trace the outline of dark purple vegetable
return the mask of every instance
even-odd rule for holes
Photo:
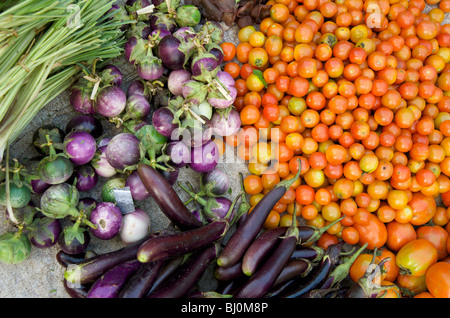
[[[217,144],[211,140],[206,142],[206,143],[199,147],[191,147],[191,161],[188,166],[193,170],[197,172],[204,173],[211,171],[216,167],[219,161],[220,157],[219,150]]]
[[[177,257],[166,260],[163,260],[164,264],[150,289],[149,293],[158,288],[162,284],[177,271],[180,266],[184,261],[186,257],[186,255],[182,255],[182,256]]]
[[[244,274],[242,270],[242,261],[241,263],[240,261],[235,264],[228,267],[216,266],[214,269],[214,276],[217,280],[222,281],[228,281],[237,279],[244,276]]]
[[[179,270],[160,287],[149,294],[148,298],[179,298],[187,296],[192,289],[202,276],[209,265],[217,256],[217,245],[212,244],[192,254],[185,263],[180,266]]]
[[[306,281],[302,281],[303,277],[301,277],[288,282],[293,282],[290,289],[286,292],[282,292],[280,296],[284,298],[298,298],[306,294],[310,291],[321,285],[325,281],[337,262],[342,248],[342,244],[333,244],[328,247],[322,260],[319,266],[313,269],[310,274],[306,276]]]
[[[227,242],[216,261],[219,266],[230,266],[238,261],[244,254],[247,249],[259,233],[268,215],[275,205],[283,196],[289,188],[299,177],[299,171],[293,179],[283,181],[279,183],[259,201],[252,211],[239,226]],[[301,165],[300,160],[299,163]]]
[[[31,244],[36,247],[41,248],[47,248],[55,245],[58,241],[60,235],[62,231],[60,220],[56,219],[52,219],[45,217],[35,219],[32,226],[28,227],[29,233],[29,239]]]
[[[214,168],[214,169],[206,173],[202,174],[201,181],[201,192],[208,196],[212,196],[211,197],[225,194],[229,191],[230,187],[230,181],[228,175],[224,171],[217,167]]]
[[[250,276],[254,274],[263,262],[267,257],[277,246],[282,239],[281,236],[286,233],[287,227],[279,227],[275,228],[266,230],[257,237],[255,239],[245,252],[242,261],[242,270],[245,275]]]
[[[192,78],[208,83],[211,82],[213,77],[215,77],[220,69],[218,62],[214,54],[209,53],[205,52],[197,55],[192,61],[191,66]]]
[[[127,97],[123,90],[118,86],[107,86],[98,91],[95,106],[95,111],[99,114],[103,116],[108,118],[112,118],[117,116],[122,113],[126,106]]]
[[[139,201],[144,200],[150,197],[150,195],[145,186],[142,182],[137,171],[133,171],[127,178],[125,184],[125,186],[130,188],[131,194],[134,200]]]
[[[179,168],[186,166],[190,161],[191,156],[190,153],[190,149],[186,144],[181,141],[172,141],[167,144],[166,150],[166,154],[171,157],[170,158],[170,162],[169,162],[172,167]]]
[[[235,203],[226,197],[222,196],[217,196],[209,198],[204,198],[200,196],[183,185],[179,184],[180,187],[187,193],[198,203],[203,207],[203,212],[209,222],[213,220],[226,220],[230,221],[235,217],[234,209]],[[241,197],[237,196],[235,199],[235,201]]]
[[[141,95],[145,96],[145,86],[142,82],[141,80],[136,80],[132,82],[131,82],[128,88],[127,93],[128,96],[137,95]]]
[[[137,257],[142,263],[152,262],[170,257],[174,257],[199,250],[210,244],[215,242],[225,235],[229,227],[229,223],[227,221],[217,220],[195,229],[182,231],[176,233],[163,235],[151,238],[142,244],[138,252]]]
[[[30,181],[30,185],[33,193],[36,194],[43,194],[50,186],[50,184],[46,183],[40,179],[34,179]]]
[[[168,30],[171,34],[175,31],[177,26],[176,23],[169,15],[162,12],[157,12],[152,14],[149,21],[150,25],[150,27],[154,30],[159,29],[163,29]]]
[[[107,146],[105,155],[110,165],[116,169],[121,170],[137,164],[141,157],[140,149],[139,144],[140,142],[138,138],[132,134],[128,133],[121,133],[114,136]]]
[[[162,259],[161,261],[154,262],[141,265],[137,272],[131,276],[121,289],[118,295],[118,298],[142,298],[146,296],[149,292],[153,284],[157,278],[161,269],[165,263]]]
[[[91,91],[89,91],[79,88],[73,88],[71,89],[70,98],[70,103],[75,111],[76,111],[82,114],[88,115],[92,115],[96,113],[94,106],[94,101],[90,99]]]
[[[348,277],[349,272],[351,266],[359,255],[364,251],[368,244],[366,243],[358,249],[355,253],[344,262],[335,267],[324,282],[317,288],[322,289],[329,289],[338,286],[339,283]]]
[[[103,127],[100,121],[95,117],[91,115],[81,115],[74,117],[69,120],[66,125],[65,130],[67,134],[73,131],[84,131],[88,133],[95,138],[99,138],[103,133]]]
[[[132,53],[138,42],[138,39],[134,36],[132,37],[130,37],[124,46],[124,55],[127,61],[134,65],[135,61],[134,58],[130,57],[132,56]]]
[[[122,73],[118,67],[114,65],[106,65],[102,70],[100,74],[100,76],[102,79],[102,83],[110,84],[112,85],[121,86],[123,79],[123,75]]]
[[[90,165],[86,164],[81,166],[76,169],[74,174],[74,178],[76,178],[76,186],[79,191],[88,191],[92,189],[97,185],[98,181],[98,175],[95,171],[93,167]]]
[[[98,228],[91,228],[92,234],[98,238],[105,240],[109,240],[118,234],[122,225],[123,216],[121,210],[114,203],[110,202],[100,202],[96,207],[90,214],[89,219]]]
[[[166,67],[172,70],[181,69],[185,62],[185,54],[178,49],[181,43],[174,35],[170,35],[163,37],[160,42],[157,51],[158,56]]]
[[[241,126],[240,114],[234,107],[225,112],[221,112],[217,110],[214,113],[211,119],[213,130],[213,134],[220,136],[229,136],[237,133]]]
[[[139,261],[135,260],[131,260],[124,263],[117,265],[106,272],[97,280],[94,283],[91,287],[85,298],[117,298],[121,288],[132,275],[138,270],[141,265]]]
[[[285,266],[289,262],[291,255],[297,244],[299,233],[295,210],[292,218],[293,220],[292,225],[287,229],[281,240],[275,249],[261,267],[251,277],[236,293],[233,297],[240,298],[260,298],[266,294],[273,285]]]
[[[321,260],[325,251],[321,248],[313,245],[310,246],[298,244],[292,255],[292,258],[300,258],[308,260],[312,262],[316,262]]]
[[[171,72],[168,78],[168,88],[173,95],[177,96],[181,96],[182,94],[182,88],[185,82],[189,80],[192,76],[191,72],[187,70],[182,68],[183,69],[174,70]]]
[[[64,253],[72,255],[80,254],[86,251],[91,239],[89,234],[87,230],[81,228],[78,232],[73,227],[67,226],[62,232],[60,236],[58,242],[60,248]],[[79,233],[77,237],[70,233],[72,233],[73,232]]]
[[[155,110],[152,116],[152,121],[153,125],[158,132],[162,135],[166,137],[172,137],[172,134],[174,131],[178,126],[178,124],[174,123],[174,116],[172,112],[169,108],[165,107],[163,107]]]
[[[179,175],[179,171],[178,168],[174,168],[173,170],[169,169],[169,170],[158,170],[161,174],[171,186],[173,186],[177,180]]]
[[[142,95],[137,94],[135,95],[131,95],[128,97],[124,115],[122,117],[123,121],[131,120],[144,119],[149,115],[151,110],[151,106],[147,99]]]
[[[203,225],[201,222],[195,218],[187,208],[169,183],[158,171],[146,164],[139,164],[137,171],[138,171],[139,176],[156,203],[165,215],[177,226],[183,230],[197,228]]]
[[[71,283],[64,279],[63,280],[63,285],[66,291],[71,298],[85,298],[87,295],[91,286],[89,285],[81,285],[77,283]]]
[[[139,62],[138,64],[137,62],[136,70],[139,76],[144,79],[149,81],[156,80],[162,77],[164,70],[161,60],[153,56],[154,57]]]
[[[222,49],[219,47],[214,47],[208,51],[216,57],[218,65],[222,64],[224,57],[224,55]]]
[[[94,137],[87,132],[83,131],[71,131],[64,139],[64,152],[67,156],[74,164],[78,165],[82,165],[86,164],[91,161],[94,156],[96,152],[97,146]]]
[[[158,45],[160,40],[166,36],[171,34],[171,32],[169,30],[165,29],[156,29],[152,31],[150,35],[152,39],[156,41],[156,45]]]
[[[290,259],[283,269],[273,284],[272,288],[276,288],[289,281],[297,277],[304,277],[309,274],[313,267],[312,262],[308,260],[304,259]]]
[[[152,31],[151,27],[145,22],[141,21],[136,22],[138,23],[132,23],[128,30],[127,30],[125,35],[127,39],[131,39],[133,37],[147,39],[151,35]]]
[[[136,259],[137,251],[144,240],[124,247],[114,251],[103,254],[100,254],[85,260],[75,266],[66,269],[63,277],[70,282],[84,284],[91,283],[95,281],[104,273],[115,266],[130,260]]]
[[[85,260],[86,259],[85,254],[86,253],[74,254],[68,254],[63,251],[64,250],[59,250],[56,255],[57,262],[62,266],[66,268],[71,265],[78,264]]]

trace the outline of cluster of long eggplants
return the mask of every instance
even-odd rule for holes
[[[367,291],[365,284],[359,283],[341,289],[340,284],[347,276],[351,265],[366,246],[360,247],[357,251],[345,252],[341,243],[331,245],[325,250],[312,244],[333,224],[321,228],[298,224],[294,211],[292,225],[263,231],[263,224],[268,214],[289,188],[299,177],[299,172],[294,178],[281,182],[274,188],[248,213],[243,214],[233,225],[228,218],[212,220],[204,224],[195,218],[160,172],[145,164],[140,164],[137,170],[144,184],[173,226],[160,232],[152,233],[143,240],[115,251],[86,258],[67,255],[61,252],[57,256],[58,262],[66,268],[64,275],[64,285],[70,297],[103,298],[173,298],[196,297],[271,298],[323,297],[327,295],[355,297],[367,297],[377,295],[381,289]],[[218,282],[216,290],[199,291],[196,287],[209,266],[214,266],[214,277]],[[373,265],[365,277],[366,281],[373,278],[372,274],[383,264]],[[230,210],[234,209],[235,200]],[[346,261],[341,261],[345,255]]]

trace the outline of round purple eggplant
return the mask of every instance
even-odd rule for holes
[[[82,165],[86,164],[91,161],[95,154],[97,149],[96,142],[93,136],[87,132],[83,131],[73,131],[67,135],[64,140],[64,152],[73,163],[77,165]]]
[[[195,171],[202,173],[208,172],[214,169],[217,165],[219,161],[220,156],[219,154],[219,150],[217,145],[214,141],[210,140],[200,147],[195,147],[191,148],[191,161],[188,166]]]
[[[92,228],[90,229],[93,235],[100,239],[107,240],[111,239],[116,236],[119,232],[122,224],[123,217],[122,213],[118,207],[114,203],[108,202],[100,202],[96,207],[91,213],[89,218],[92,223],[98,227],[96,229]]]
[[[101,115],[105,117],[110,118],[118,116],[125,109],[127,97],[123,90],[118,86],[108,86],[98,91],[95,107],[96,112]]]
[[[106,147],[106,157],[110,165],[116,169],[123,170],[130,166],[136,165],[140,160],[140,149],[139,145],[140,141],[137,137],[130,133],[120,133],[112,138]]]
[[[95,138],[99,138],[103,133],[103,127],[100,120],[91,115],[80,115],[72,118],[68,121],[66,125],[65,130],[67,134],[73,131],[84,131],[90,134]]]
[[[174,35],[166,35],[160,42],[157,51],[158,56],[166,67],[172,70],[181,69],[185,63],[186,55],[178,49],[181,43]]]
[[[125,184],[125,186],[130,188],[131,194],[134,200],[139,201],[141,201],[146,199],[150,197],[150,195],[145,186],[142,182],[137,172],[138,171],[133,171],[127,178]]]
[[[58,241],[60,235],[62,231],[62,227],[59,219],[51,219],[46,217],[42,217],[37,219],[36,220],[31,232],[30,231],[29,238],[32,245],[38,248],[46,248],[54,246]]]

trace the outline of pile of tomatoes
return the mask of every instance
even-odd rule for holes
[[[334,223],[316,243],[322,248],[342,240],[351,245],[368,243],[368,250],[379,249],[391,257],[386,284],[393,283],[413,291],[413,295],[441,297],[450,297],[450,222],[450,65],[450,25],[443,23],[446,13],[450,12],[450,0],[270,0],[270,15],[257,26],[245,26],[238,31],[239,44],[225,42],[221,45],[225,56],[225,70],[234,77],[238,94],[234,106],[240,113],[242,126],[239,132],[225,139],[226,144],[236,148],[238,156],[247,162],[250,173],[243,181],[252,207],[280,181],[291,178],[301,169],[301,177],[275,206],[264,224],[267,229],[290,224],[294,211],[306,224],[321,227]],[[358,269],[364,268],[365,253],[354,265],[350,275],[357,278]],[[427,5],[434,8],[425,13]]]

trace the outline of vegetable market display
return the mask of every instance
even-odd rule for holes
[[[449,298],[450,188],[448,161],[448,69],[450,34],[444,21],[449,1],[300,0],[226,1],[129,0],[125,4],[103,1],[101,6],[90,1],[59,1],[37,5],[29,0],[18,5],[4,4],[0,16],[7,32],[2,32],[2,51],[15,59],[0,59],[0,67],[7,72],[2,88],[4,155],[0,175],[0,204],[5,207],[6,220],[15,229],[0,235],[0,260],[6,267],[26,262],[33,249],[57,248],[55,259],[62,269],[61,285],[72,298]],[[38,156],[18,160],[10,156],[10,146],[43,106],[67,89],[72,116],[63,127],[45,124],[34,132],[31,146]],[[152,212],[140,206],[151,199],[169,222],[169,227],[153,231]],[[118,239],[122,247],[102,252],[91,250],[93,240],[105,245]],[[120,57],[137,75],[129,81],[112,58]],[[226,42],[224,25],[237,27],[237,43]],[[227,166],[246,164],[247,174],[229,172]],[[184,182],[178,177],[188,170],[199,179]],[[15,12],[16,25],[5,24],[10,12]],[[227,150],[235,153],[239,161],[228,162]],[[67,15],[66,6],[74,4],[74,14]],[[437,7],[425,14],[426,4]],[[55,45],[57,31],[63,41]],[[48,12],[61,13],[49,19]]]

